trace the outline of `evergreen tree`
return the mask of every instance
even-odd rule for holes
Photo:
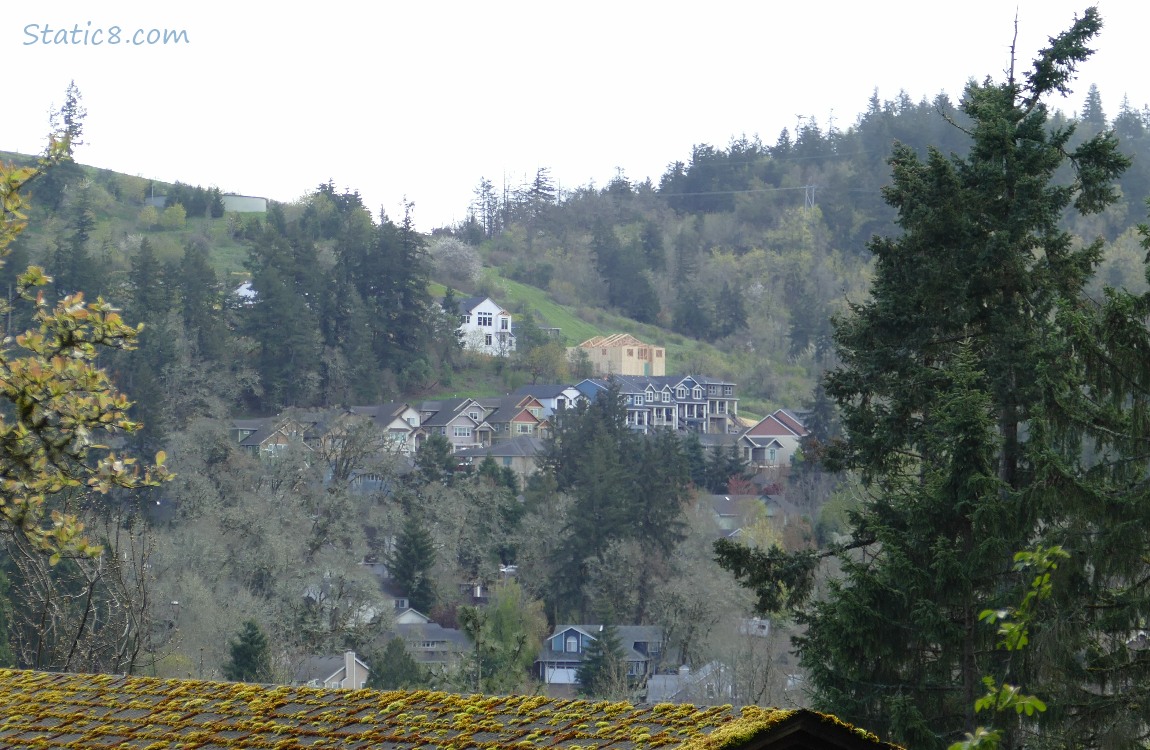
[[[584,659],[576,671],[576,679],[580,693],[592,698],[619,699],[625,697],[627,690],[627,668],[624,651],[616,627],[610,623],[605,623],[588,646]]]
[[[61,207],[67,188],[78,184],[83,179],[83,170],[72,158],[74,149],[83,143],[83,122],[87,112],[83,105],[81,94],[73,79],[67,88],[63,105],[51,113],[51,124],[53,132],[60,135],[64,150],[60,158],[44,162],[44,166],[31,191],[35,201],[54,213]]]
[[[222,193],[218,187],[213,187],[208,189],[209,205],[209,216],[214,219],[222,218],[225,213],[225,205],[223,199]]]
[[[210,265],[207,247],[200,242],[190,242],[185,248],[183,256],[173,275],[175,279],[174,287],[179,296],[181,316],[184,328],[192,339],[199,354],[209,360],[217,360],[222,357],[227,341],[227,332],[220,315],[221,297],[217,276]]]
[[[1092,136],[1107,128],[1107,119],[1103,111],[1100,92],[1096,85],[1090,84],[1079,121],[1084,136]]]
[[[412,608],[422,612],[429,612],[436,599],[434,584],[431,574],[436,558],[432,537],[417,516],[415,510],[411,510],[406,514],[403,525],[396,539],[394,549],[387,561],[390,574],[397,584],[406,594]]]
[[[1102,25],[1093,7],[1042,51],[1025,79],[969,84],[961,107],[971,121],[969,154],[949,157],[932,148],[924,160],[908,147],[895,148],[887,201],[898,210],[902,235],[871,242],[877,266],[870,298],[836,323],[835,340],[843,366],[826,376],[827,391],[841,406],[846,439],[830,451],[834,466],[859,470],[871,496],[853,519],[852,542],[840,551],[844,575],[817,604],[805,605],[818,555],[752,551],[724,541],[716,544],[721,563],[758,592],[762,609],[801,605],[806,632],[797,642],[817,706],[913,747],[941,748],[976,728],[972,705],[983,692],[983,676],[1026,686],[1046,699],[1050,710],[1023,722],[995,716],[1008,747],[1095,748],[1139,745],[1150,725],[1150,664],[1127,646],[1145,624],[1150,552],[1150,503],[1144,442],[1150,434],[1150,367],[1142,353],[1150,348],[1145,325],[1150,299],[1112,291],[1098,304],[1081,293],[1101,255],[1101,240],[1080,246],[1059,224],[1065,212],[1098,213],[1117,199],[1113,184],[1129,163],[1105,129],[1072,148],[1073,125],[1051,125],[1043,98],[1067,91],[1077,65],[1093,52],[1087,47]],[[1069,554],[1050,602],[1036,613],[1026,654],[996,651],[978,613],[1014,602],[1025,583],[1009,564],[1014,552],[1036,546],[1062,546]],[[1073,167],[1072,182],[1058,181],[1065,164]]]
[[[696,488],[707,488],[707,460],[706,452],[697,433],[692,431],[688,433],[684,440],[683,453],[690,481]]]
[[[160,263],[149,240],[146,236],[141,241],[139,248],[131,260],[129,276],[129,282],[131,289],[131,304],[127,306],[134,319],[143,322],[146,326],[155,325],[165,317],[172,305]]]
[[[97,273],[97,266],[92,257],[88,244],[96,224],[96,220],[87,190],[81,190],[74,205],[70,207],[71,218],[68,235],[58,245],[54,255],[52,273],[56,291],[59,296],[81,292],[94,300],[102,291],[100,281],[103,275]]]
[[[435,482],[449,484],[453,480],[457,463],[450,441],[445,436],[438,434],[431,434],[418,448],[415,458],[415,465],[418,472],[417,479],[426,485]]]
[[[367,684],[368,688],[378,690],[415,689],[429,687],[430,677],[426,668],[414,659],[401,638],[393,637],[379,654],[369,658],[370,670]]]
[[[724,281],[719,295],[716,300],[714,307],[715,311],[712,334],[716,338],[723,338],[747,327],[747,314],[741,294],[738,289],[733,289],[728,282]]]
[[[233,681],[266,683],[272,681],[269,645],[267,638],[255,621],[248,620],[243,625],[235,640],[229,644],[229,659],[223,666],[223,672],[226,679]]]

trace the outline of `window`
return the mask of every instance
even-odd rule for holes
[[[574,635],[568,635],[565,640],[565,652],[572,653],[578,653],[578,637]]]
[[[725,396],[733,396],[733,385],[725,385],[723,388],[723,392]]]
[[[469,314],[459,316],[461,324],[471,324],[471,315]]]
[[[480,326],[491,327],[493,322],[493,313],[481,313],[483,312],[477,314],[477,324]]]
[[[512,466],[512,459],[509,455],[502,458],[503,466],[508,467]]]
[[[634,355],[634,349],[629,348],[625,351],[628,357],[633,357]]]
[[[687,389],[681,386],[676,389],[676,398],[682,400],[687,399]]]
[[[538,419],[542,417],[543,408],[539,407],[532,407],[528,409],[532,415]]]
[[[500,321],[500,325],[501,329],[505,331],[509,329],[509,319],[506,317],[501,317]]]
[[[516,423],[516,430],[517,434],[531,434],[533,430],[533,425],[524,423]]]
[[[485,345],[489,346],[492,345],[492,335],[490,334],[486,334],[485,337]]]
[[[662,398],[662,402],[669,403],[671,399],[671,395],[669,391],[665,391],[661,394]]]
[[[470,437],[472,433],[471,427],[464,425],[455,425],[454,428],[453,433],[455,437]]]
[[[661,349],[657,349],[656,348],[655,353],[656,358],[662,358],[663,356],[663,350]]]
[[[772,463],[776,462],[777,456],[777,448],[773,447],[768,450],[768,460]]]
[[[417,419],[416,417],[407,417],[406,421],[409,425],[414,427],[419,425],[418,424]]]
[[[469,418],[477,422],[479,421],[479,415],[478,411],[472,411],[468,413]]]
[[[697,387],[693,391],[693,398],[698,400],[702,399],[702,389]]]

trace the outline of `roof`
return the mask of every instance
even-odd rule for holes
[[[313,681],[325,682],[337,676],[346,666],[345,655],[327,655],[323,656],[311,656],[304,660],[297,670],[293,678],[293,682],[302,683]],[[366,668],[368,667],[360,658],[354,657],[361,667]]]
[[[505,440],[497,441],[491,445],[462,449],[456,452],[456,458],[476,458],[489,456],[496,457],[523,457],[528,458],[541,456],[545,451],[547,446],[543,440],[531,435],[522,435]]]
[[[348,408],[349,413],[359,416],[366,416],[376,421],[389,422],[400,416],[402,412],[411,407],[411,405],[405,402],[390,402],[383,404],[375,405],[353,406]]]
[[[460,314],[468,314],[485,302],[489,301],[498,308],[501,314],[507,314],[507,311],[500,305],[489,297],[480,296],[462,299],[458,302],[458,310]]]
[[[650,347],[651,345],[643,342],[631,335],[626,333],[616,333],[605,336],[597,336],[587,340],[577,345],[577,348],[616,347],[630,346],[631,347]]]
[[[515,396],[522,396],[529,395],[541,399],[554,399],[563,394],[569,390],[573,390],[574,386],[567,384],[540,384],[536,385],[525,385],[512,391],[510,395]]]
[[[478,413],[479,420],[471,420],[477,423],[482,420],[484,410],[475,400],[468,398],[458,398],[439,401],[424,401],[419,408],[421,414],[430,414],[422,420],[421,427],[445,426],[463,414],[470,405],[474,404]]]
[[[893,747],[832,717],[805,710],[709,707],[665,703],[653,706],[547,698],[543,696],[467,696],[438,692],[344,690],[108,675],[61,674],[0,669],[0,745],[9,748],[85,747],[180,748],[278,748],[285,750],[319,745],[346,748],[472,747],[481,749],[559,747],[591,750],[674,747],[683,750],[761,750],[791,748],[818,750],[873,750]]]

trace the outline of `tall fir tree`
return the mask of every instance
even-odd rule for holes
[[[229,645],[229,658],[223,667],[224,677],[230,681],[253,682],[270,682],[272,677],[269,645],[267,637],[255,621],[247,620],[234,640]]]
[[[1150,435],[1149,297],[1111,291],[1099,302],[1082,292],[1101,258],[1102,242],[1078,243],[1060,224],[1066,212],[1099,213],[1116,200],[1115,182],[1128,165],[1111,130],[1102,130],[1073,147],[1074,125],[1051,124],[1044,98],[1067,93],[1077,66],[1093,53],[1088,45],[1102,26],[1093,7],[1041,52],[1024,78],[969,83],[961,108],[969,120],[970,153],[948,157],[932,148],[924,160],[908,147],[897,147],[890,161],[894,178],[884,197],[898,212],[902,235],[871,242],[877,268],[870,298],[835,323],[835,342],[843,365],[826,376],[827,391],[841,406],[846,440],[828,450],[835,466],[859,471],[870,496],[853,519],[852,541],[838,550],[844,573],[819,603],[806,604],[819,554],[752,551],[724,541],[716,544],[721,563],[758,592],[762,609],[799,605],[806,632],[797,642],[816,705],[915,748],[939,749],[975,729],[973,706],[986,677],[1023,685],[1048,701],[1041,717],[996,717],[1008,747],[1087,748],[1140,746],[1150,730],[1150,665],[1134,647],[1150,602],[1150,501],[1144,443]],[[1058,570],[1053,596],[1031,623],[1032,647],[1023,652],[998,652],[978,614],[1013,602],[1026,583],[1010,565],[1013,552],[1037,546],[1064,548],[1071,556]]]
[[[396,539],[394,549],[387,562],[391,577],[407,596],[411,607],[422,612],[429,612],[436,599],[436,593],[431,573],[436,559],[432,538],[414,510],[409,510],[405,516],[404,522]]]
[[[576,678],[579,692],[587,697],[619,700],[625,697],[628,691],[627,666],[623,646],[616,627],[608,621],[594,636],[588,647],[583,660],[576,671]]]

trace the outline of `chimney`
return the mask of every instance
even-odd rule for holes
[[[358,683],[356,671],[356,655],[354,651],[349,650],[344,653],[344,665],[345,677],[343,681],[343,687],[350,689],[358,689]]]

